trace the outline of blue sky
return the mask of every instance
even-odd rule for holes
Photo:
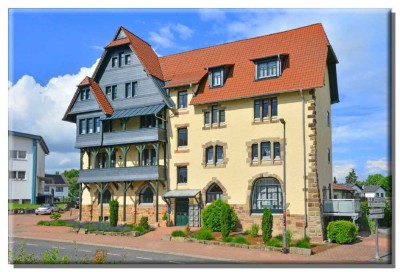
[[[87,75],[91,75],[105,45],[111,41],[118,27],[122,25],[151,44],[159,56],[250,37],[259,36],[321,22],[339,60],[337,65],[340,101],[332,107],[334,175],[341,181],[351,168],[355,168],[361,180],[371,173],[387,174],[390,148],[388,144],[389,128],[389,37],[389,9],[263,9],[139,10],[90,10],[84,9],[62,10],[10,10],[9,65],[9,129],[42,135],[52,151],[46,160],[46,172],[51,173],[79,167],[79,152],[74,148],[75,136],[75,125],[60,121],[78,84]]]

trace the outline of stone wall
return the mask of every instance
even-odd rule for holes
[[[259,235],[261,232],[262,214],[250,214],[250,210],[244,205],[238,205],[234,204],[230,206],[232,206],[238,217],[239,221],[237,227],[244,231],[250,229],[251,225],[255,223],[259,225],[260,230]],[[301,239],[302,237],[303,227],[304,215],[287,214],[286,226],[288,231],[289,229],[293,234],[293,239]],[[283,233],[283,221],[282,214],[273,215],[273,231],[272,235],[275,236]]]
[[[156,209],[155,205],[138,205],[135,210],[135,205],[126,205],[126,224],[139,224],[141,217],[148,217],[149,224],[153,224],[156,223]],[[100,205],[82,205],[82,222],[89,221],[98,222],[100,214]],[[161,222],[164,214],[167,210],[167,206],[164,204],[160,204],[158,213],[159,215],[158,221]],[[118,223],[121,224],[123,223],[123,205],[119,205]],[[109,207],[106,203],[103,207],[103,218],[109,217]]]

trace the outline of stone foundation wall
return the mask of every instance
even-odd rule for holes
[[[232,206],[237,215],[239,220],[238,227],[244,231],[250,229],[252,224],[258,224],[260,229],[259,234],[261,234],[262,214],[250,214],[250,210],[244,205],[233,204]],[[293,239],[301,239],[303,232],[303,227],[304,215],[287,214],[286,226],[287,230],[291,231],[293,235]],[[273,231],[272,235],[275,236],[283,233],[283,221],[282,214],[273,215]]]
[[[139,224],[141,217],[148,217],[149,224],[153,224],[156,223],[156,209],[155,205],[138,205],[135,210],[135,205],[126,205],[126,224]],[[89,221],[98,222],[100,214],[100,205],[82,205],[82,221]],[[159,216],[158,221],[160,222],[162,221],[162,217],[167,210],[167,205],[161,204],[158,211]],[[118,223],[121,224],[123,223],[123,206],[120,204],[118,214]],[[110,214],[108,205],[103,205],[103,218],[109,217]]]

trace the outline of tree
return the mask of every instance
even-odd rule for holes
[[[69,190],[69,194],[74,197],[77,197],[79,194],[79,184],[77,183],[79,175],[79,171],[76,169],[69,169],[71,170],[66,170],[63,172],[63,176],[67,179]]]
[[[337,184],[337,180],[335,176],[333,182],[335,184]]]
[[[354,169],[353,168],[345,178],[346,184],[356,184],[358,182],[358,178],[357,174],[356,174]]]
[[[265,245],[272,237],[273,225],[273,218],[272,214],[271,209],[268,209],[264,208],[263,210],[262,223],[262,227],[261,225],[262,231],[262,238]]]

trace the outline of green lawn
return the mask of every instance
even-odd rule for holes
[[[39,204],[24,204],[12,203],[8,203],[8,208],[9,210],[14,209],[35,209],[39,207],[41,205]],[[65,205],[63,204],[58,204],[56,205],[61,208]]]

